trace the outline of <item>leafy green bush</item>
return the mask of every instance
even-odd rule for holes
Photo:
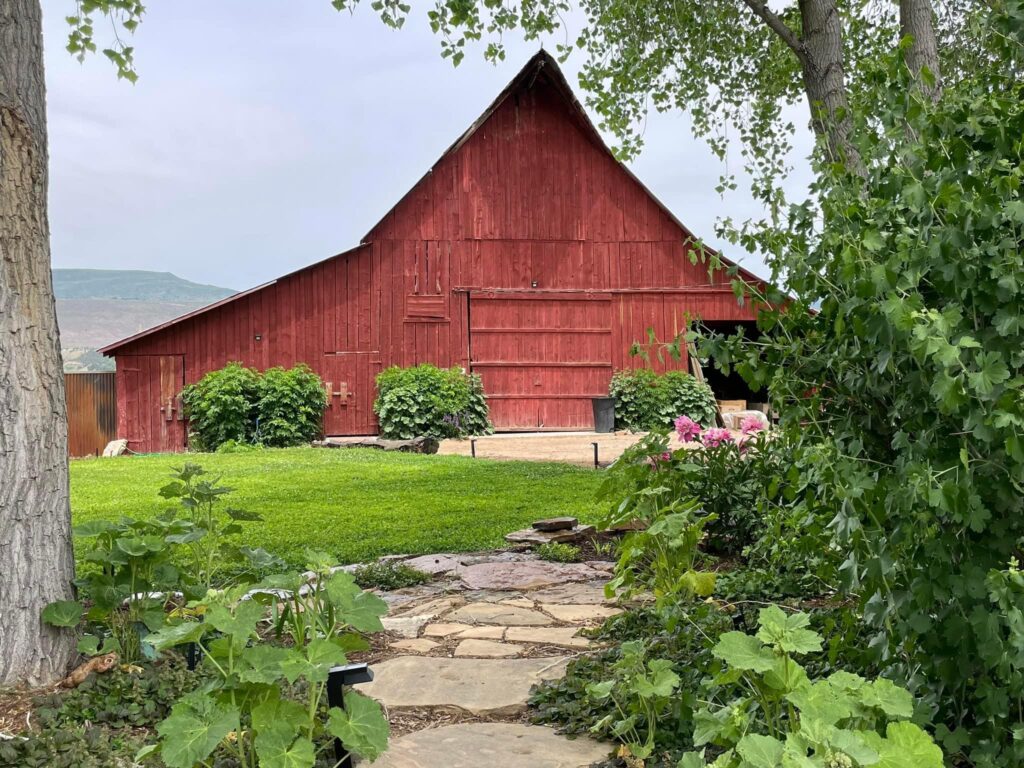
[[[278,367],[268,369],[259,378],[255,408],[255,427],[254,442],[271,447],[286,447],[308,443],[322,434],[323,412],[327,405],[327,398],[322,379],[306,366],[300,364],[288,370]]]
[[[877,765],[892,768],[944,768],[943,752],[920,726],[909,721],[915,714],[913,695],[884,678],[871,681],[841,670],[822,680],[811,681],[805,668],[793,658],[822,650],[822,636],[810,628],[810,616],[800,613],[788,615],[776,605],[761,609],[756,637],[735,630],[721,634],[711,653],[728,667],[717,675],[708,694],[700,697],[709,703],[695,713],[694,746],[713,745],[719,753],[713,764],[716,768],[780,768],[784,766],[821,766],[825,768],[851,768]],[[690,752],[678,763],[683,768],[699,768],[706,764],[705,752]]]
[[[232,568],[233,581],[242,582],[256,570],[280,564],[264,550],[230,544],[225,537],[242,532],[241,521],[260,521],[259,515],[230,508],[221,511],[219,503],[231,489],[202,478],[207,473],[197,464],[186,463],[160,491],[161,497],[179,500],[181,510],[170,510],[146,521],[123,517],[116,521],[96,520],[75,526],[74,535],[89,542],[78,544],[86,562],[75,581],[81,600],[52,602],[43,610],[42,619],[55,627],[85,628],[77,648],[85,655],[119,652],[122,662],[129,664],[156,657],[147,636],[164,625],[167,605],[203,596],[210,587],[223,584],[222,569]]]
[[[149,638],[157,650],[194,643],[201,654],[209,677],[205,685],[176,702],[167,718],[156,726],[159,742],[140,751],[140,757],[157,753],[169,768],[192,768],[216,763],[216,757],[229,756],[244,768],[273,765],[314,765],[317,751],[332,737],[340,738],[351,751],[373,761],[386,749],[389,726],[378,703],[351,689],[344,691],[345,708],[327,707],[325,692],[330,668],[347,663],[347,653],[369,649],[362,633],[383,631],[380,619],[388,610],[382,599],[360,590],[350,573],[332,572],[328,556],[311,552],[313,579],[308,574],[291,573],[272,576],[254,586],[209,592],[204,599],[193,604],[203,620],[191,619],[167,626]],[[273,618],[273,637],[266,637],[256,631],[268,608]],[[282,697],[282,690],[295,686],[295,698]]]
[[[867,118],[878,129],[853,133],[885,139],[861,144],[864,174],[843,174],[841,164],[826,166],[810,200],[762,238],[775,275],[784,276],[793,303],[760,316],[758,340],[713,339],[704,349],[721,365],[739,371],[753,386],[768,386],[785,430],[813,433],[833,448],[818,469],[810,492],[835,512],[830,528],[843,552],[842,585],[859,598],[864,620],[876,632],[871,642],[890,677],[915,686],[934,708],[943,746],[959,764],[1008,767],[1024,765],[1024,635],[1019,598],[1008,603],[990,592],[1000,573],[1020,554],[1024,531],[1024,330],[1019,307],[1024,275],[1024,170],[1020,137],[1024,134],[1024,2],[1009,0],[979,17],[971,36],[994,47],[963,79],[948,83],[938,104],[924,103],[908,84],[902,49],[877,65],[878,94]],[[760,291],[747,285],[748,301]]]
[[[195,451],[214,451],[225,441],[249,442],[255,428],[255,415],[253,405],[257,399],[259,375],[254,369],[248,368],[237,362],[231,362],[222,369],[209,372],[199,381],[184,388],[182,398],[189,429],[189,444]]]
[[[285,447],[307,443],[321,434],[323,413],[327,400],[321,379],[302,363],[288,370],[278,367],[269,369],[262,374],[233,361],[222,369],[208,373],[199,381],[186,387],[181,394],[189,424],[189,445],[195,451],[214,451],[225,445],[234,447],[246,444],[260,444],[275,447]]]
[[[468,374],[459,368],[441,369],[428,363],[409,368],[391,367],[377,375],[378,396],[374,404],[382,436],[391,439],[407,439],[420,436],[447,438],[486,434],[494,430],[489,420],[487,403],[480,377],[475,374]]]
[[[570,563],[581,562],[581,553],[580,548],[572,544],[557,542],[549,542],[538,546],[535,550],[535,554],[542,560],[551,562]]]
[[[404,563],[389,561],[383,561],[363,565],[356,569],[353,574],[358,585],[364,589],[375,588],[388,591],[415,586],[426,583],[431,580],[431,576]]]
[[[671,371],[661,376],[648,368],[618,371],[613,375],[608,392],[615,400],[616,428],[634,431],[648,431],[671,427],[674,420],[680,416],[688,416],[696,422],[705,426],[713,423],[716,410],[716,404],[713,392],[708,385],[697,382],[694,377],[683,371]]]

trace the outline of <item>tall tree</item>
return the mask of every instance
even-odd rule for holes
[[[36,0],[0,0],[0,650],[0,686],[16,682],[45,683],[64,673],[76,647],[73,635],[44,625],[40,619],[43,606],[52,601],[70,598],[74,567],[71,544],[66,413],[60,349],[51,278],[47,207],[48,157],[40,2]]]

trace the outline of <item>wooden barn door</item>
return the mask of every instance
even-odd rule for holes
[[[182,452],[186,444],[186,431],[180,396],[185,384],[184,355],[140,355],[120,357],[118,361],[117,382],[119,397],[121,436],[128,439],[128,448],[139,453]]]
[[[591,398],[606,395],[612,371],[611,352],[611,298],[608,294],[527,292],[517,293],[482,292],[470,294],[469,313],[471,370],[481,375],[495,427],[500,430],[588,430],[594,428]]]
[[[377,433],[377,421],[372,407],[376,392],[375,378],[381,369],[380,353],[376,352],[341,352],[324,356],[323,379],[329,402],[324,414],[324,431],[327,436],[370,435]]]

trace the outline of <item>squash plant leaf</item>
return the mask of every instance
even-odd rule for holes
[[[387,747],[389,727],[380,706],[376,701],[349,689],[344,695],[345,710],[334,707],[329,710],[328,732],[340,739],[348,749],[372,761],[376,759]]]
[[[197,763],[204,761],[214,750],[220,742],[239,729],[239,710],[218,704],[204,694],[196,693],[185,697],[174,706],[170,716],[156,726],[162,740],[161,755],[163,762],[170,768],[192,768]]]

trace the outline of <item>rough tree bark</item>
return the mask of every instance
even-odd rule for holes
[[[823,137],[831,159],[844,161],[855,173],[863,173],[863,164],[859,153],[851,140],[853,128],[849,108],[844,61],[842,20],[835,0],[799,0],[802,31],[798,34],[767,6],[767,0],[743,0],[744,4],[770,28],[793,52],[800,63],[804,88],[811,113],[811,126],[817,136]]]
[[[941,95],[941,73],[933,7],[931,0],[900,0],[900,37],[911,37],[913,41],[905,53],[905,61],[921,92],[932,101],[936,101]],[[934,75],[934,83],[929,83],[918,76],[924,66]]]
[[[70,531],[67,430],[62,369],[51,276],[47,209],[48,161],[40,0],[0,0],[0,685],[48,683],[64,674],[76,648],[73,633],[51,628],[41,623],[40,612],[52,600],[71,599],[74,568]]]

